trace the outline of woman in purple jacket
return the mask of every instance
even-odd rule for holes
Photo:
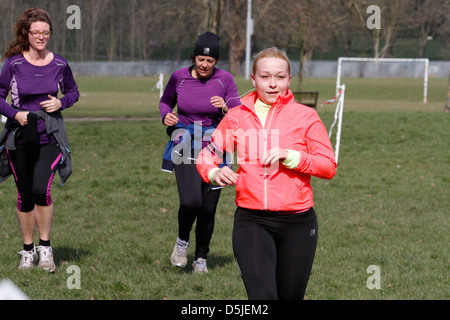
[[[0,113],[8,118],[7,126],[12,126],[10,132],[17,132],[15,139],[15,150],[6,150],[18,191],[17,215],[24,243],[23,251],[19,252],[22,257],[18,269],[27,269],[33,267],[37,260],[36,248],[39,253],[39,267],[54,273],[55,267],[52,249],[50,245],[50,233],[54,211],[51,194],[51,185],[55,174],[62,159],[62,154],[53,134],[48,134],[45,121],[36,115],[42,110],[49,114],[53,114],[72,106],[79,98],[78,88],[66,59],[46,49],[52,33],[52,24],[48,13],[38,8],[31,8],[22,13],[16,21],[16,39],[10,43],[5,53],[7,58],[0,74]],[[37,227],[40,239],[37,249],[33,244],[35,227]],[[61,99],[57,98],[59,89],[65,95]],[[6,102],[6,97],[11,93],[11,105]]]
[[[198,37],[192,57],[193,63],[191,67],[181,69],[174,72],[169,81],[160,102],[161,119],[164,125],[168,126],[168,135],[173,134],[171,139],[175,141],[176,128],[182,127],[187,128],[195,126],[202,128],[216,127],[228,110],[241,104],[239,94],[233,77],[228,72],[215,68],[219,58],[220,45],[218,36],[210,32],[206,32]],[[190,234],[193,224],[197,219],[196,230],[196,247],[193,265],[193,273],[207,272],[206,260],[213,231],[215,213],[221,190],[212,188],[212,186],[202,181],[195,165],[196,154],[191,154],[183,156],[183,162],[174,164],[180,202],[178,214],[178,237],[171,258],[172,265],[179,267],[185,267],[187,263],[187,251],[190,241]],[[177,113],[172,110],[177,106]],[[189,142],[194,143],[194,136]]]

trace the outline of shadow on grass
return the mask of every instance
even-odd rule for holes
[[[54,259],[56,266],[73,263],[74,262],[79,262],[83,256],[89,255],[91,253],[90,252],[79,248],[59,247],[54,247],[53,249],[54,255]]]
[[[209,271],[213,271],[214,269],[219,268],[231,263],[234,263],[235,260],[233,255],[223,255],[225,256],[215,254],[213,253],[214,254],[209,254],[207,258],[207,267]],[[182,268],[178,268],[180,273],[192,273],[193,269],[192,265],[193,261],[193,257],[189,257],[188,260],[186,267]],[[175,268],[177,267],[175,267],[170,264],[171,267]]]

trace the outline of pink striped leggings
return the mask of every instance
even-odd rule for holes
[[[35,204],[42,206],[49,206],[52,204],[51,189],[51,185],[55,174],[58,168],[62,155],[59,147],[55,142],[43,145],[17,145],[15,150],[9,150],[8,154],[18,192],[17,209],[21,212],[30,212],[34,210]]]

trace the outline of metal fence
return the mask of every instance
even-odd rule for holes
[[[73,71],[76,76],[133,76],[138,77],[157,76],[161,74],[167,77],[171,75],[177,69],[190,66],[191,60],[184,60],[182,61],[147,61],[125,62],[69,62]],[[423,66],[415,64],[397,64],[395,63],[374,65],[360,62],[346,64],[342,77],[354,78],[358,77],[403,78],[419,78],[423,77]],[[304,63],[302,76],[316,78],[335,78],[337,74],[338,61],[312,61]],[[429,78],[448,78],[450,70],[450,61],[430,61],[429,68]],[[292,61],[292,70],[293,76],[298,76],[299,65],[299,61]],[[225,70],[229,70],[227,61],[220,61],[217,67]],[[246,73],[242,64],[242,74]]]

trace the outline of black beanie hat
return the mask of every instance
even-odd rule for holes
[[[206,32],[200,35],[199,34],[195,47],[194,52],[194,56],[202,55],[205,56],[209,56],[219,60],[220,50],[220,38],[215,34],[211,32]]]

